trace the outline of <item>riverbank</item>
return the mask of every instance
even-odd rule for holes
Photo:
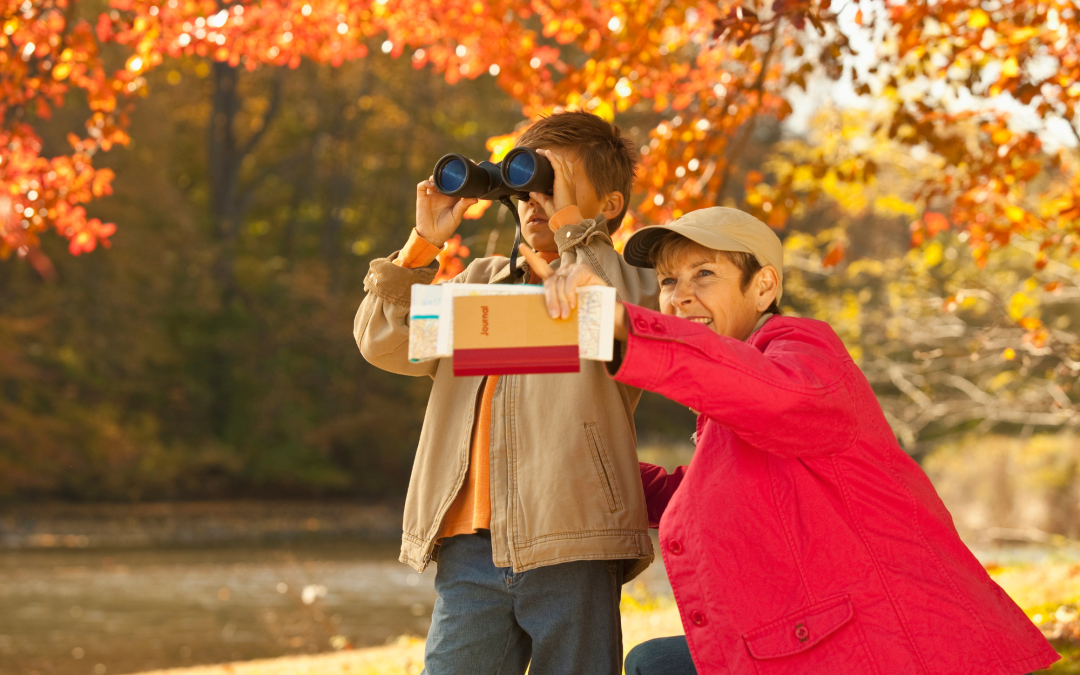
[[[352,502],[238,500],[230,501],[141,503],[137,504],[82,504],[60,503],[5,506],[0,517],[0,550],[100,548],[146,548],[251,544],[320,540],[398,541],[401,530],[401,506],[384,504],[366,505]]]
[[[1049,561],[1010,567],[988,566],[992,576],[1024,609],[1064,658],[1043,673],[1054,675],[1080,675],[1080,563],[1069,561]],[[424,642],[419,638],[405,636],[385,646],[314,655],[293,656],[255,661],[180,669],[149,671],[139,675],[416,675],[422,671]],[[683,633],[674,600],[665,597],[651,598],[632,593],[624,595],[623,606],[624,646],[627,651],[647,639]],[[963,634],[963,626],[957,626],[958,635]]]

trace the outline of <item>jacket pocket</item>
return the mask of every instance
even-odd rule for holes
[[[624,507],[612,469],[610,461],[598,429],[595,423],[585,423],[585,430],[592,452],[593,461],[611,513],[621,511]]]
[[[854,612],[849,594],[842,594],[816,603],[743,635],[743,639],[759,673],[763,675],[776,675],[800,672],[845,672],[876,673],[877,669],[872,663],[860,630],[854,619]]]

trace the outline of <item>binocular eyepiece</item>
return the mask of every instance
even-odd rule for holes
[[[530,192],[552,193],[554,173],[550,162],[530,148],[519,147],[512,149],[498,165],[489,161],[474,162],[460,154],[452,153],[444,156],[436,163],[434,171],[434,182],[439,192],[445,195],[462,198],[478,198],[490,200],[499,200],[504,197],[516,197],[527,200]]]

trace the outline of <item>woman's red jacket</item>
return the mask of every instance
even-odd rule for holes
[[[1019,607],[993,581],[958,536],[950,516],[924,472],[900,449],[870,386],[832,329],[826,323],[802,318],[772,317],[745,342],[716,335],[705,326],[627,305],[630,332],[616,380],[662,394],[699,412],[696,451],[691,464],[669,475],[660,467],[641,465],[651,526],[658,525],[662,552],[695,664],[700,673],[860,675],[926,674],[1015,675],[1046,667],[1059,657]]]

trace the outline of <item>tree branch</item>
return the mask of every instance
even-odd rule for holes
[[[283,75],[279,69],[275,76],[271,94],[271,98],[270,103],[262,118],[262,124],[258,131],[254,132],[247,142],[240,151],[238,157],[238,161],[240,161],[251,153],[266,133],[273,119],[276,115],[280,105]]]
[[[932,402],[929,397],[904,378],[902,369],[897,365],[893,364],[888,369],[888,373],[892,381],[899,389],[916,403],[921,409],[926,410],[932,406]]]
[[[742,152],[756,128],[759,115],[753,115],[746,123],[744,132],[734,146],[730,147],[725,153],[729,159],[724,165],[714,199],[718,204],[726,187],[734,162]],[[758,94],[757,104],[760,109],[763,96],[763,89],[769,66],[774,54],[779,22],[775,21],[770,31],[768,46],[761,64],[761,68],[755,83],[750,87],[749,91],[754,91]]]

